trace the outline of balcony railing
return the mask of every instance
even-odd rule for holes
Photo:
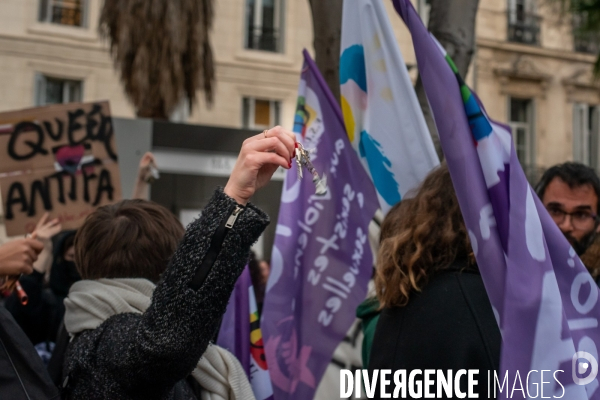
[[[534,45],[540,45],[540,35],[541,17],[533,13],[529,13],[518,10],[510,10],[508,13],[508,41]]]
[[[574,50],[577,52],[587,53],[592,54],[596,54],[600,53],[600,35],[597,33],[586,33],[574,31],[573,35],[574,39]]]
[[[280,34],[278,29],[263,27],[256,28],[252,25],[250,25],[247,35],[247,42],[246,47],[250,49],[255,49],[274,52],[280,52]]]

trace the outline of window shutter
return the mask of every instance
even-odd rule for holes
[[[596,106],[590,108],[589,111],[591,113],[590,117],[591,123],[589,135],[590,139],[590,153],[589,151],[590,156],[589,165],[597,171],[600,169],[600,107],[596,105]]]
[[[573,147],[573,160],[577,162],[585,162],[584,140],[585,136],[586,125],[587,117],[586,119],[587,110],[587,106],[583,104],[579,103],[575,103],[573,107],[573,139],[572,143]]]
[[[34,91],[34,97],[35,95],[34,104],[36,106],[42,106],[46,104],[46,89],[45,80],[44,76],[40,74],[35,74]]]

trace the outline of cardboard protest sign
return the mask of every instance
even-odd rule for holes
[[[65,230],[79,227],[87,216],[97,207],[115,202],[121,199],[120,181],[116,146],[108,102],[63,104],[11,112],[0,113],[0,184],[7,235],[12,236],[31,232],[39,218],[48,211],[51,217],[60,219]]]

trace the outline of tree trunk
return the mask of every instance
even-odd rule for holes
[[[475,49],[475,22],[479,0],[430,0],[431,7],[428,26],[429,30],[437,39],[445,49],[456,65],[462,77],[466,77]],[[418,98],[440,159],[444,159],[441,149],[438,135],[421,80],[420,75],[415,86]]]
[[[309,0],[313,21],[314,45],[316,57],[315,61],[318,67],[334,96],[339,101],[340,95],[339,68],[342,16],[342,10],[343,0]]]
[[[429,19],[429,29],[443,46],[454,61],[461,75],[465,77],[475,50],[475,19],[480,0],[430,0],[431,7]],[[309,0],[313,21],[314,43],[317,65],[324,77],[335,98],[339,100],[339,64],[341,33],[341,22],[343,0]],[[437,132],[420,77],[417,81],[416,90],[418,98],[439,156],[443,158]]]

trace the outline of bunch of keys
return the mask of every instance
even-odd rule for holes
[[[327,192],[327,180],[325,174],[321,177],[319,175],[311,161],[309,155],[310,151],[304,148],[301,143],[297,142],[295,150],[295,158],[297,166],[298,172],[298,178],[300,181],[303,177],[303,167],[304,165],[313,176],[313,182],[316,188],[316,195],[325,195]]]

